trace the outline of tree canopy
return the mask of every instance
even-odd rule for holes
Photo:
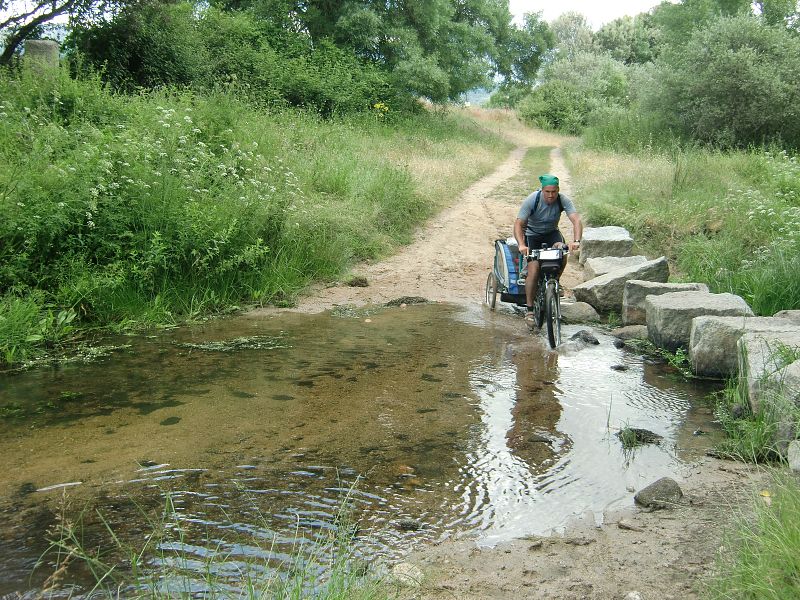
[[[208,58],[195,34],[206,13],[246,15],[254,25],[255,44],[294,59],[301,53],[334,47],[384,71],[398,89],[437,101],[457,98],[470,89],[492,86],[497,79],[531,86],[544,56],[553,43],[547,26],[536,14],[528,15],[522,28],[513,24],[507,0],[407,0],[398,3],[379,0],[199,0],[38,0],[33,11],[25,12],[19,3],[2,0],[0,8],[17,9],[2,27],[9,37],[2,60],[7,64],[25,38],[35,37],[37,26],[59,15],[70,15],[78,43],[73,46],[89,56],[91,64],[111,64],[118,69],[126,66],[114,53],[126,56],[132,74],[117,73],[111,77],[144,85],[171,83],[185,84],[192,75],[192,62],[201,63]],[[184,23],[173,23],[167,15],[176,9]],[[161,56],[145,45],[160,46]],[[170,68],[160,74],[162,58]],[[103,50],[100,40],[115,47]]]

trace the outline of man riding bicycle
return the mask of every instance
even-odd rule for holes
[[[565,211],[573,226],[573,240],[569,245],[569,250],[574,252],[579,246],[583,228],[581,219],[572,201],[566,196],[559,193],[559,178],[550,174],[545,174],[538,177],[542,188],[528,196],[523,202],[514,224],[514,236],[517,241],[520,253],[526,257],[531,249],[540,249],[543,243],[549,247],[566,247],[565,240],[558,228],[561,211]],[[539,273],[539,261],[528,259],[528,270],[525,282],[526,308],[525,322],[531,327],[535,326],[534,301],[537,293]],[[558,273],[559,278],[566,265],[566,256]]]

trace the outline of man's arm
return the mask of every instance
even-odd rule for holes
[[[528,248],[526,243],[526,239],[524,233],[527,221],[519,218],[517,218],[514,223],[514,236],[517,241],[520,253],[524,255],[528,255]]]
[[[569,245],[570,253],[577,249],[579,245],[578,243],[582,239],[583,227],[581,219],[579,213],[575,212],[567,216],[572,223],[573,227],[573,241]]]

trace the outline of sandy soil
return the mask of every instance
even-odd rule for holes
[[[723,547],[723,529],[737,506],[756,489],[761,476],[746,465],[708,458],[695,464],[682,485],[684,501],[670,509],[650,512],[634,507],[605,515],[601,526],[578,521],[559,534],[547,538],[523,539],[493,548],[481,548],[473,541],[454,541],[427,548],[410,557],[400,570],[411,584],[402,591],[402,598],[469,598],[660,599],[700,597],[703,581],[713,568],[715,556]],[[361,265],[353,271],[368,278],[368,287],[317,286],[293,310],[315,312],[343,304],[383,303],[404,296],[419,296],[432,300],[466,304],[482,302],[486,278],[492,264],[494,239],[511,236],[511,228],[521,197],[505,197],[497,191],[520,171],[520,162],[529,146],[553,146],[550,171],[560,176],[562,191],[570,194],[570,178],[558,148],[559,138],[518,127],[509,137],[518,146],[493,173],[472,185],[448,208],[417,233],[415,241],[384,262]],[[562,281],[567,292],[584,278],[580,265],[571,259]],[[571,222],[562,217],[561,230],[571,240]],[[575,198],[579,211],[581,198]]]

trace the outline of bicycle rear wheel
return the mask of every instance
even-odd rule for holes
[[[558,294],[555,283],[547,286],[545,293],[545,303],[547,326],[547,336],[550,347],[554,349],[560,344],[561,335],[560,311]]]
[[[486,302],[491,310],[494,310],[496,306],[497,294],[497,279],[494,273],[490,272],[487,279],[486,285],[485,298]]]

